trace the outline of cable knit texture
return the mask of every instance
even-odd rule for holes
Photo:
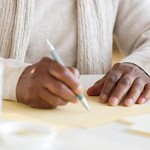
[[[77,64],[77,68],[80,70],[81,74],[90,74],[105,73],[109,70],[111,66],[112,48],[112,41],[113,31],[117,38],[120,45],[121,49],[124,54],[129,56],[120,62],[129,62],[134,63],[140,66],[146,72],[150,75],[150,30],[150,10],[149,8],[150,4],[150,0],[131,0],[109,0],[77,0],[78,16],[78,47]],[[0,0],[0,54],[1,56],[0,61],[4,66],[4,92],[3,98],[16,100],[16,88],[17,82],[22,72],[27,65],[30,65],[24,63],[26,53],[30,38],[33,25],[34,17],[34,0]]]
[[[82,74],[89,73],[89,74],[106,73],[110,67],[111,63],[112,51],[112,40],[113,24],[115,17],[114,19],[112,11],[113,9],[113,4],[112,0],[82,0],[78,0],[78,62],[77,67],[80,71]],[[110,17],[105,17],[108,16]]]
[[[4,30],[0,30],[1,39],[0,42],[1,56],[5,58],[11,58],[24,62],[24,60],[26,53],[27,46],[30,39],[30,35],[32,27],[33,18],[34,12],[34,0],[7,0],[5,1],[1,0],[0,3],[0,27]]]
[[[0,59],[4,66],[4,75],[3,98],[6,99],[12,99],[16,100],[16,88],[17,82],[22,72],[27,65],[23,63],[24,61],[25,56],[29,40],[30,40],[30,35],[31,33],[34,14],[34,0],[9,0],[3,1],[5,0],[0,0],[0,54],[2,58]]]

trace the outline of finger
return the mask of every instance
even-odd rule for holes
[[[47,102],[42,100],[43,99],[39,98],[35,101],[31,101],[27,104],[33,108],[44,109],[52,109],[57,107],[55,106],[54,106]]]
[[[41,99],[49,104],[54,107],[66,105],[67,103],[68,102],[64,100],[50,92],[46,89],[43,89],[40,94],[40,97]]]
[[[49,71],[50,75],[51,75],[57,79],[63,82],[77,94],[80,94],[82,92],[82,88],[80,84],[79,79],[75,78],[71,71],[67,68],[62,66],[57,63],[53,61],[50,63],[50,67]]]
[[[109,105],[113,106],[117,106],[121,101],[123,98],[127,93],[131,87],[133,82],[134,82],[135,77],[133,76],[127,75],[125,75],[122,77],[121,78],[116,87],[116,88],[113,93],[110,97],[108,102],[109,104]]]
[[[122,75],[121,72],[116,72],[118,71],[114,72],[111,72],[108,74],[104,83],[104,85],[100,95],[100,102],[102,103],[106,103],[108,100],[110,96],[118,82]]]
[[[45,84],[44,86],[47,90],[48,88],[48,91],[52,93],[58,97],[59,97],[64,100],[68,102],[76,103],[77,102],[77,98],[75,94],[76,93],[72,93],[74,92],[69,89],[71,88],[68,88],[65,84],[60,81],[59,81],[51,76],[48,77],[50,78],[45,79]]]
[[[73,67],[68,67],[68,68],[73,74],[78,80],[80,76],[80,75],[79,71]]]
[[[150,99],[150,83],[148,84],[146,84],[144,90],[137,101],[138,104],[142,104],[146,102],[146,101]]]
[[[126,107],[127,106],[132,106],[138,99],[142,92],[144,88],[144,84],[141,78],[137,78],[134,82],[129,92],[129,94],[128,94],[126,99],[124,103]]]
[[[97,81],[94,85],[87,90],[87,94],[90,96],[99,96],[105,80],[104,76],[102,79]]]

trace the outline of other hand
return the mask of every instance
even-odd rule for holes
[[[136,65],[129,63],[117,63],[119,64],[115,64],[109,72],[100,80],[95,83],[92,87],[88,89],[87,93],[91,96],[100,96],[100,102],[103,103],[107,103],[110,105],[115,106],[119,104],[123,101],[124,105],[126,106],[130,106],[136,103],[138,104],[142,104],[146,102],[146,101],[150,99],[150,77],[140,68]]]

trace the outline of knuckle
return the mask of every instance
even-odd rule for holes
[[[64,76],[65,77],[67,77],[69,74],[69,72],[67,68],[64,67],[60,69],[60,74]]]
[[[129,72],[133,74],[137,74],[138,70],[138,68],[137,67],[129,66],[128,67]]]
[[[53,65],[53,60],[47,57],[43,57],[39,63],[36,64],[38,64],[37,67],[38,69],[43,71],[44,70],[48,70],[49,67],[50,69]]]
[[[49,62],[51,60],[47,57],[43,57],[41,60],[41,62]]]
[[[113,67],[114,70],[116,70],[120,68],[121,64],[122,63],[116,63]]]
[[[42,64],[43,65],[43,69],[46,69],[47,70],[49,68],[53,69],[55,66],[55,65],[57,62],[52,59],[51,59],[47,57],[43,57],[40,62],[40,68]],[[44,67],[45,65],[45,68]]]
[[[138,90],[143,91],[144,86],[142,81],[141,78],[138,78],[134,84],[134,87],[135,85],[136,89],[140,89]]]
[[[138,90],[143,91],[143,87],[140,83],[136,83],[135,85],[137,89],[140,89]]]
[[[73,67],[73,72],[77,74],[79,74],[79,73],[78,69],[74,68]]]
[[[109,81],[107,82],[114,83],[118,81],[118,78],[116,74],[112,73],[110,73],[107,80]]]
[[[74,90],[78,89],[79,87],[82,88],[82,86],[80,86],[80,83],[78,79],[76,80],[72,80],[72,83],[70,85],[71,89]]]
[[[131,86],[132,83],[130,77],[126,76],[122,78],[121,81],[122,84],[125,85]]]
[[[78,77],[80,74],[79,72],[76,68],[72,68],[72,73]]]
[[[75,67],[69,67],[69,68],[73,73],[78,71],[76,70],[78,69],[73,68]]]

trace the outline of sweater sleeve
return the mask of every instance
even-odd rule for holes
[[[150,10],[149,8],[150,4],[150,0],[119,0],[118,17],[117,15],[116,22],[114,32],[115,35],[119,45],[121,51],[126,57],[119,62],[128,62],[133,63],[137,65],[141,68],[149,75],[150,75]]]
[[[0,58],[0,62],[3,66],[3,95],[3,99],[12,100],[16,101],[17,100],[16,95],[16,87],[19,79],[23,71],[29,64],[21,63],[15,60],[11,59],[6,59]]]

